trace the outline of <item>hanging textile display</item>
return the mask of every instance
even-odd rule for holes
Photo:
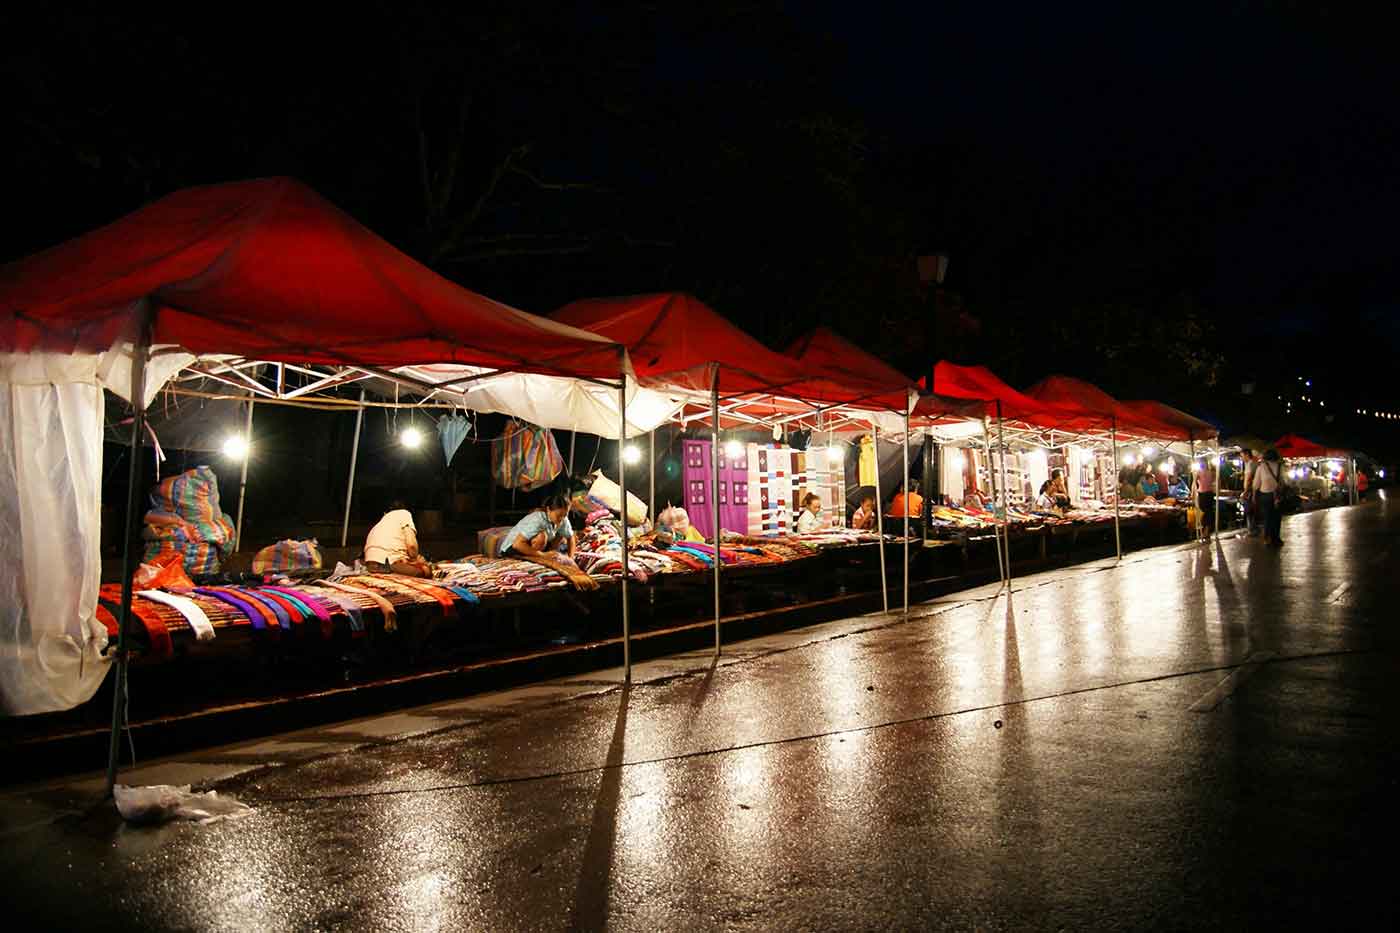
[[[804,465],[794,469],[794,474],[801,473],[806,477],[802,486],[794,485],[793,492],[794,510],[800,506],[802,496],[809,492],[819,496],[823,507],[823,517],[833,527],[847,527],[844,455],[844,449],[840,445],[823,448],[809,448],[808,452],[793,451],[795,458],[800,457]]]
[[[693,527],[708,539],[713,537],[713,503],[711,499],[713,444],[707,439],[687,439],[682,442],[684,505]],[[719,453],[720,484],[718,492],[722,528],[737,532],[749,528],[750,448],[748,444],[729,454],[722,447]]]
[[[506,426],[502,436],[492,442],[492,474],[494,482],[501,487],[528,491],[539,488],[549,483],[564,470],[564,462],[550,430],[511,419]]]
[[[160,482],[150,493],[151,510],[146,513],[143,537],[147,541],[143,559],[149,563],[159,554],[172,551],[181,555],[186,572],[193,574],[217,573],[231,546],[234,536],[234,526],[230,517],[221,511],[217,479],[210,466],[200,466]]]
[[[750,445],[748,460],[747,482],[753,494],[749,499],[745,519],[748,533],[754,535],[786,534],[792,531],[796,506],[794,499],[794,486],[797,480],[792,450],[783,445]]]
[[[858,486],[874,486],[876,482],[877,460],[875,442],[871,436],[867,435],[861,437],[859,444],[858,477]]]
[[[471,431],[471,422],[461,414],[442,415],[438,420],[437,428],[443,449],[446,463],[450,465],[454,455]]]

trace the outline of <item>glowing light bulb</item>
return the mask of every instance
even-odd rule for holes
[[[423,435],[421,431],[415,427],[410,426],[400,433],[400,443],[405,447],[411,449],[417,449],[422,443],[423,439]]]
[[[965,455],[959,452],[957,452],[952,455],[952,463],[955,468],[962,469],[966,464],[966,459]]]
[[[743,444],[737,440],[729,440],[725,445],[724,449],[727,456],[731,458],[736,458],[742,456],[744,449]]]
[[[1126,465],[1132,465],[1135,461],[1134,456],[1130,453],[1125,453],[1122,458],[1123,463]]]
[[[1381,468],[1378,472],[1378,476],[1381,478],[1385,478],[1385,470]]]
[[[1164,462],[1158,465],[1158,472],[1169,473],[1173,472],[1173,465],[1169,460],[1168,462]]]
[[[845,452],[840,446],[830,446],[827,452],[828,462],[834,466],[844,464]]]
[[[224,440],[221,449],[224,456],[230,460],[241,461],[248,455],[249,445],[245,437],[241,435],[231,435]]]
[[[631,465],[639,463],[642,457],[640,449],[635,445],[629,445],[624,446],[623,453],[623,459],[625,463]]]
[[[1156,450],[1156,448],[1150,445],[1142,448],[1142,452],[1145,456],[1149,456],[1153,454]]]

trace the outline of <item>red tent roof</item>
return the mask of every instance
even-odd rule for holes
[[[1146,417],[1177,427],[1185,431],[1187,440],[1202,440],[1219,436],[1219,429],[1207,422],[1160,402],[1151,400],[1124,401],[1121,404],[1141,413]]]
[[[181,190],[107,226],[0,269],[0,350],[104,350],[132,332],[137,301],[149,297],[154,305],[153,342],[179,345],[193,353],[226,353],[259,360],[387,367],[436,362],[452,362],[521,371],[591,376],[617,375],[621,368],[620,349],[611,342],[511,308],[461,288],[415,262],[294,179],[274,178]]]
[[[1070,377],[1055,375],[1042,380],[1026,390],[1028,396],[1072,412],[1075,416],[1069,428],[1075,430],[1105,430],[1115,425],[1119,434],[1136,435],[1164,439],[1188,439],[1183,427],[1162,422],[1114,398],[1088,382]]]
[[[1057,426],[1073,417],[1073,413],[1061,410],[1054,405],[1030,397],[1007,384],[986,367],[958,365],[945,361],[935,363],[933,393],[938,396],[986,402],[980,414],[997,416],[996,402],[1001,402],[1000,413],[1004,418],[1038,426]],[[918,410],[922,411],[936,405],[936,398],[926,402],[921,402]]]
[[[709,392],[712,372],[718,367],[721,395],[776,394],[820,402],[833,400],[823,395],[821,380],[808,380],[805,368],[760,343],[693,296],[677,292],[624,297],[582,300],[565,305],[551,316],[554,320],[590,331],[626,346],[632,361],[633,370],[642,384]]]
[[[793,343],[786,351],[787,355],[797,360],[805,371],[831,381],[822,393],[829,398],[845,397],[846,404],[867,409],[901,412],[905,410],[909,394],[913,389],[912,381],[888,364],[825,327],[818,327]],[[811,379],[803,382],[804,388],[810,388]]]
[[[1331,452],[1322,445],[1296,434],[1286,434],[1274,442],[1274,447],[1282,458],[1323,458],[1339,452]]]

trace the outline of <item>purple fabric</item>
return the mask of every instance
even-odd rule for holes
[[[206,596],[217,599],[237,609],[245,615],[254,629],[263,630],[267,628],[265,617],[250,603],[222,590],[204,587],[196,587],[194,592]]]
[[[711,440],[684,440],[683,445],[683,462],[684,504],[692,526],[708,539],[714,537],[713,516],[714,507],[710,495],[713,473]],[[719,454],[719,481],[720,519],[724,529],[740,533],[748,533],[748,450],[746,444],[742,453],[731,460],[722,449]]]

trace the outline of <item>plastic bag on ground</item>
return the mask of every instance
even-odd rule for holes
[[[252,812],[251,808],[230,796],[221,797],[214,791],[199,793],[192,792],[190,786],[156,785],[132,787],[119,784],[113,787],[114,802],[122,819],[135,824],[155,824],[175,820],[192,820],[204,824],[246,815]]]

